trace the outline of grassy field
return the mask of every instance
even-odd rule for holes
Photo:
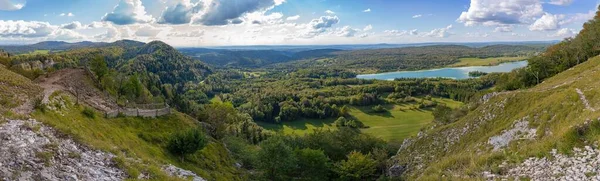
[[[475,66],[491,66],[496,65],[502,63],[516,61],[526,60],[528,58],[526,57],[494,57],[492,58],[462,58],[461,57],[460,62],[449,66],[452,67],[456,67]]]
[[[415,104],[404,104],[400,105],[386,105],[387,113],[373,114],[370,106],[362,107],[350,107],[350,115],[354,118],[363,122],[368,128],[362,129],[363,132],[379,137],[385,140],[400,140],[416,134],[422,127],[430,123],[434,119],[431,113],[431,109],[417,109]],[[280,124],[258,123],[266,129],[284,133],[285,134],[296,134],[303,135],[311,132],[316,129],[336,129],[333,123],[336,119],[301,119],[301,120]],[[446,104],[451,107],[458,107],[463,104],[454,100],[435,98],[436,101]]]
[[[31,55],[35,55],[39,54],[42,55],[49,54],[50,51],[48,50],[36,50],[34,51],[26,54]]]
[[[19,74],[13,72],[3,67],[0,67],[0,112],[4,108],[14,108],[24,103],[26,100],[30,100],[39,95],[42,91],[40,87],[36,85],[30,80],[26,78]]]

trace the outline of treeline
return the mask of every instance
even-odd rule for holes
[[[483,58],[511,56],[511,57],[524,56],[533,56],[543,51],[543,46],[505,45],[496,45],[479,48],[473,48],[465,46],[455,45],[433,45],[435,46],[412,47],[385,49],[357,50],[353,51],[341,51],[333,53],[334,55],[327,58],[317,59],[311,59],[275,65],[273,67],[281,69],[295,69],[320,68],[324,67],[338,69],[349,70],[353,70],[361,72],[383,72],[403,70],[417,70],[441,67],[456,63],[462,58],[471,57]]]
[[[209,97],[217,96],[223,101],[230,102],[240,111],[248,114],[256,121],[275,123],[297,120],[301,118],[337,118],[344,115],[340,113],[344,106],[372,106],[382,104],[390,104],[414,102],[421,104],[420,109],[437,105],[431,101],[421,101],[417,97],[440,97],[449,98],[460,101],[468,101],[481,90],[489,88],[494,85],[495,76],[491,75],[478,79],[457,80],[445,79],[398,79],[394,81],[388,81],[334,78],[294,78],[294,76],[287,76],[276,78],[261,77],[257,78],[243,78],[230,70],[226,72],[219,72],[208,77],[198,88]],[[230,80],[226,77],[235,77]]]
[[[228,137],[223,140],[236,158],[242,161],[242,167],[255,171],[251,179],[257,180],[373,180],[384,177],[388,158],[396,153],[399,144],[388,144],[382,140],[362,133],[354,129],[341,127],[336,131],[324,130],[318,130],[303,136],[293,136],[275,135],[257,145],[247,144],[244,140],[233,137]]]
[[[498,88],[506,90],[512,90],[529,87],[540,83],[546,79],[581,63],[586,61],[590,58],[600,54],[600,7],[594,18],[583,25],[583,28],[575,38],[568,38],[561,42],[548,48],[545,52],[538,56],[529,59],[529,65],[525,68],[516,70],[508,74],[502,75],[498,81]]]

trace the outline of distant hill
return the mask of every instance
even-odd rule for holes
[[[214,66],[221,67],[252,68],[256,68],[279,63],[283,63],[297,60],[328,56],[333,56],[332,52],[342,51],[338,49],[323,49],[302,51],[298,52],[273,50],[225,50],[217,49],[195,48],[181,48],[180,51],[185,54],[194,57]]]
[[[112,43],[100,42],[93,42],[87,41],[71,43],[66,42],[62,41],[48,41],[40,42],[35,44],[27,45],[0,46],[0,49],[4,49],[7,52],[14,54],[24,54],[34,52],[37,50],[47,50],[51,52],[63,51],[68,50],[82,48],[100,47],[115,46],[140,46],[144,44],[143,42],[134,41],[130,40],[120,40]]]

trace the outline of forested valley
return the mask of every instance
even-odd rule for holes
[[[472,103],[477,101],[484,95],[493,91],[512,90],[533,86],[558,73],[583,62],[598,53],[593,43],[596,23],[588,23],[580,35],[552,46],[543,54],[546,45],[495,45],[475,48],[466,46],[448,45],[362,50],[345,50],[325,49],[286,53],[282,51],[247,51],[182,49],[182,53],[202,56],[188,57],[169,45],[159,41],[144,43],[126,40],[90,46],[70,47],[60,51],[41,53],[0,53],[2,66],[33,80],[47,76],[63,69],[82,68],[89,72],[95,87],[108,95],[120,106],[126,107],[133,104],[166,104],[194,121],[193,128],[155,135],[139,133],[137,137],[173,157],[170,161],[188,168],[194,168],[202,163],[195,156],[200,149],[205,154],[208,143],[219,145],[227,150],[228,159],[225,164],[236,163],[232,165],[215,168],[211,174],[201,173],[204,177],[219,178],[213,174],[227,171],[227,178],[237,180],[386,180],[392,156],[396,155],[403,139],[414,135],[424,127],[451,124],[475,109]],[[529,66],[509,73],[478,73],[479,78],[456,80],[443,78],[380,80],[357,79],[357,74],[405,70],[418,70],[445,67],[458,63],[463,58],[492,58],[496,57],[522,57],[529,61]],[[374,124],[364,116],[403,119],[394,115],[420,113],[432,118],[424,118],[414,130],[399,138],[382,137],[368,132]],[[308,130],[301,135],[270,128],[274,125],[295,125],[308,120],[330,126]],[[36,106],[41,115],[47,114],[42,106]],[[84,115],[93,115],[95,111],[84,111]],[[172,121],[173,117],[159,118]]]

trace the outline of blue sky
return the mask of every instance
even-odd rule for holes
[[[581,28],[582,24],[594,16],[598,4],[598,0],[101,0],[0,0],[0,44],[24,44],[50,40],[69,41],[113,41],[121,39],[130,39],[142,41],[160,40],[176,46],[258,45],[309,44],[359,44],[384,43],[453,42],[518,41],[556,40],[576,35]]]

